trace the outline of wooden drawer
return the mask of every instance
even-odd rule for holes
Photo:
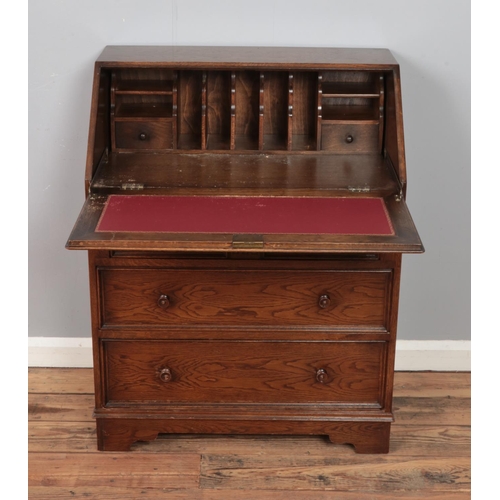
[[[184,403],[355,403],[379,405],[382,396],[383,376],[385,360],[385,342],[264,342],[238,341],[129,341],[104,341],[106,400],[108,404],[132,403],[143,404]]]
[[[139,120],[135,121],[116,121],[116,147],[122,149],[172,149],[173,145],[173,128],[171,120],[166,120],[146,121]]]
[[[234,326],[284,326],[288,327],[311,326],[346,329],[365,328],[386,331],[388,323],[388,304],[392,274],[391,270],[373,271],[326,271],[184,270],[146,269],[106,269],[100,269],[101,307],[101,322],[103,326],[146,328],[156,327],[217,325]]]
[[[350,153],[369,153],[378,151],[378,124],[323,124],[321,128],[322,141],[321,149],[331,151]]]

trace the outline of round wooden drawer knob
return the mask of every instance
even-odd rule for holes
[[[170,382],[172,379],[172,374],[170,369],[168,368],[164,368],[160,370],[159,377],[163,382]]]
[[[143,141],[147,139],[147,134],[143,132],[139,134],[139,138],[142,142]]]
[[[163,309],[167,309],[169,307],[170,303],[168,295],[162,294],[158,299],[157,303],[159,307]]]
[[[353,136],[349,134],[350,135],[347,135],[345,139],[346,143],[350,143],[349,144],[353,142],[354,140]]]
[[[319,297],[319,299],[318,304],[320,308],[324,309],[330,306],[331,303],[330,298],[327,294],[324,294]]]
[[[322,369],[318,369],[316,373],[316,380],[320,383],[325,383],[327,380],[327,375],[326,370]]]

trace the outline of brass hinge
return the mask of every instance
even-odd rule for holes
[[[143,190],[144,188],[144,184],[140,183],[124,183],[121,185],[121,189],[124,190]]]
[[[264,246],[263,235],[259,234],[234,234],[232,241],[232,248],[237,249],[262,249]]]
[[[389,166],[392,171],[395,180],[397,184],[399,190],[398,191],[394,196],[395,201],[400,202],[405,199],[405,183],[402,183],[389,155],[387,155],[387,153],[385,149],[384,150],[384,156],[388,161]]]

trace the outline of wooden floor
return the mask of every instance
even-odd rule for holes
[[[129,453],[98,452],[96,448],[95,426],[92,418],[93,400],[92,373],[90,369],[57,369],[33,368],[29,371],[29,499],[168,499],[247,500],[275,499],[284,500],[387,500],[411,498],[448,500],[470,498],[470,373],[397,372],[394,403],[396,422],[392,427],[391,449],[389,455],[357,455],[351,446],[332,445],[325,437],[201,436],[160,436],[155,442],[135,444]]]

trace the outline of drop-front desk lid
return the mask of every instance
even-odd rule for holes
[[[362,195],[280,196],[216,195],[120,194],[91,194],[85,203],[67,243],[68,249],[81,249],[193,251],[208,251],[255,250],[283,252],[387,252],[418,253],[423,251],[423,247],[404,200],[394,195],[384,197]]]

